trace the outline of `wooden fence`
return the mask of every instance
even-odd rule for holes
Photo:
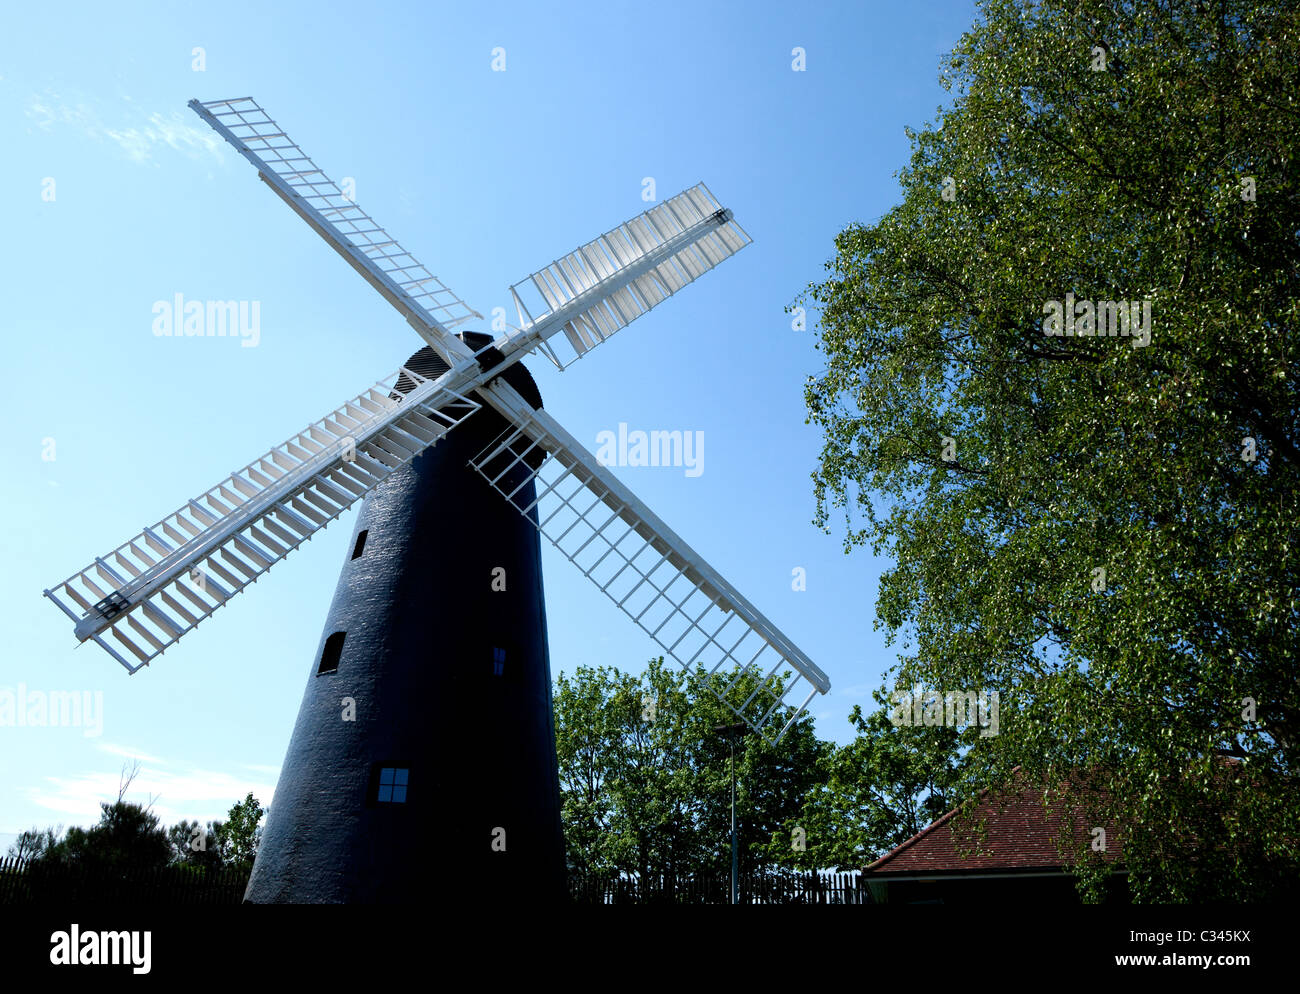
[[[237,869],[205,871],[182,866],[171,866],[155,869],[107,869],[33,861],[20,861],[11,857],[0,858],[0,904],[28,906],[111,903],[115,905],[147,905],[240,904],[250,875],[248,871]]]
[[[150,870],[109,870],[14,859],[0,857],[0,905],[52,906],[110,903],[118,906],[233,905],[241,903],[250,873],[236,869],[209,871],[173,866]],[[730,879],[728,875],[701,875],[678,877],[617,874],[570,874],[568,884],[572,902],[582,905],[631,904],[730,904]],[[859,873],[791,873],[786,874],[739,877],[740,904],[871,904],[868,890]]]

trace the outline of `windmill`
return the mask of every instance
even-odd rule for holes
[[[519,323],[496,338],[452,329],[480,317],[334,184],[251,97],[188,105],[257,169],[259,176],[409,322],[424,344],[401,368],[44,593],[73,621],[76,638],[97,643],[132,674],[148,664],[357,501],[365,499],[294,731],[248,891],[248,900],[394,900],[430,885],[412,870],[411,834],[427,840],[441,872],[492,875],[552,896],[564,873],[538,537],[544,535],[688,673],[703,668],[718,698],[769,742],[777,743],[830,680],[802,652],[550,415],[520,359],[536,352],[562,370],[751,241],[702,183],[587,242],[510,288]]]

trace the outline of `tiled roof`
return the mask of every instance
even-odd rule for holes
[[[1064,866],[1056,841],[1070,831],[1076,842],[1091,843],[1093,836],[1077,794],[1069,804],[1065,803],[1066,791],[1054,796],[1048,810],[1044,810],[1042,786],[1025,783],[1017,766],[1012,787],[996,796],[983,792],[974,819],[957,819],[957,808],[948,813],[868,866],[865,871],[879,878],[901,875],[1010,871],[1059,870]],[[1100,856],[1108,862],[1118,864],[1120,852],[1118,829],[1106,825],[1106,851]],[[975,819],[985,819],[985,833],[982,837],[971,833]],[[962,853],[975,849],[971,855],[963,857]]]

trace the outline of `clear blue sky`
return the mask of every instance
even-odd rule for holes
[[[32,824],[90,824],[116,792],[121,762],[138,756],[143,769],[128,797],[147,803],[166,821],[218,818],[248,790],[270,801],[356,512],[345,516],[133,678],[94,644],[77,649],[70,624],[40,593],[392,370],[420,344],[413,331],[185,107],[187,101],[254,95],[331,177],[354,176],[358,201],[481,314],[508,303],[507,286],[642,209],[642,178],[653,177],[663,199],[703,179],[754,238],[754,244],[562,374],[540,358],[531,361],[548,409],[593,451],[598,433],[618,427],[704,432],[704,473],[689,479],[682,468],[621,468],[618,475],[831,676],[833,691],[812,703],[820,735],[847,741],[847,713],[878,685],[893,656],[871,624],[881,563],[814,528],[811,479],[820,439],[804,421],[802,382],[821,366],[810,332],[794,332],[783,308],[818,277],[844,224],[876,218],[899,199],[894,173],[908,158],[903,126],[929,122],[945,96],[936,81],[938,61],[975,17],[972,3],[691,3],[224,4],[199,11],[174,5],[10,5],[0,46],[3,341],[6,349],[0,595],[6,608],[0,689],[102,691],[102,729],[0,727],[0,848]],[[601,663],[639,672],[656,647],[548,545],[544,549],[553,673]],[[261,301],[260,345],[246,349],[230,338],[155,338],[152,305],[174,296]],[[791,591],[794,567],[807,569],[807,592]],[[806,72],[791,71],[794,47],[806,49]],[[490,68],[496,47],[505,49],[506,71]],[[204,48],[205,71],[192,69],[194,47]]]

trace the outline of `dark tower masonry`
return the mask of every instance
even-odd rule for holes
[[[511,426],[487,405],[457,429],[381,483],[365,498],[316,653],[245,898],[248,902],[396,903],[509,895],[512,902],[559,903],[564,896],[564,861],[538,530],[466,464]],[[535,382],[520,363],[502,376],[536,408],[542,404]],[[424,347],[406,365],[422,376],[436,377],[447,368],[432,350]],[[468,333],[461,337],[475,350],[489,344],[490,336]],[[514,499],[524,506],[534,498],[531,480]],[[505,569],[505,589],[492,581],[497,568]]]

